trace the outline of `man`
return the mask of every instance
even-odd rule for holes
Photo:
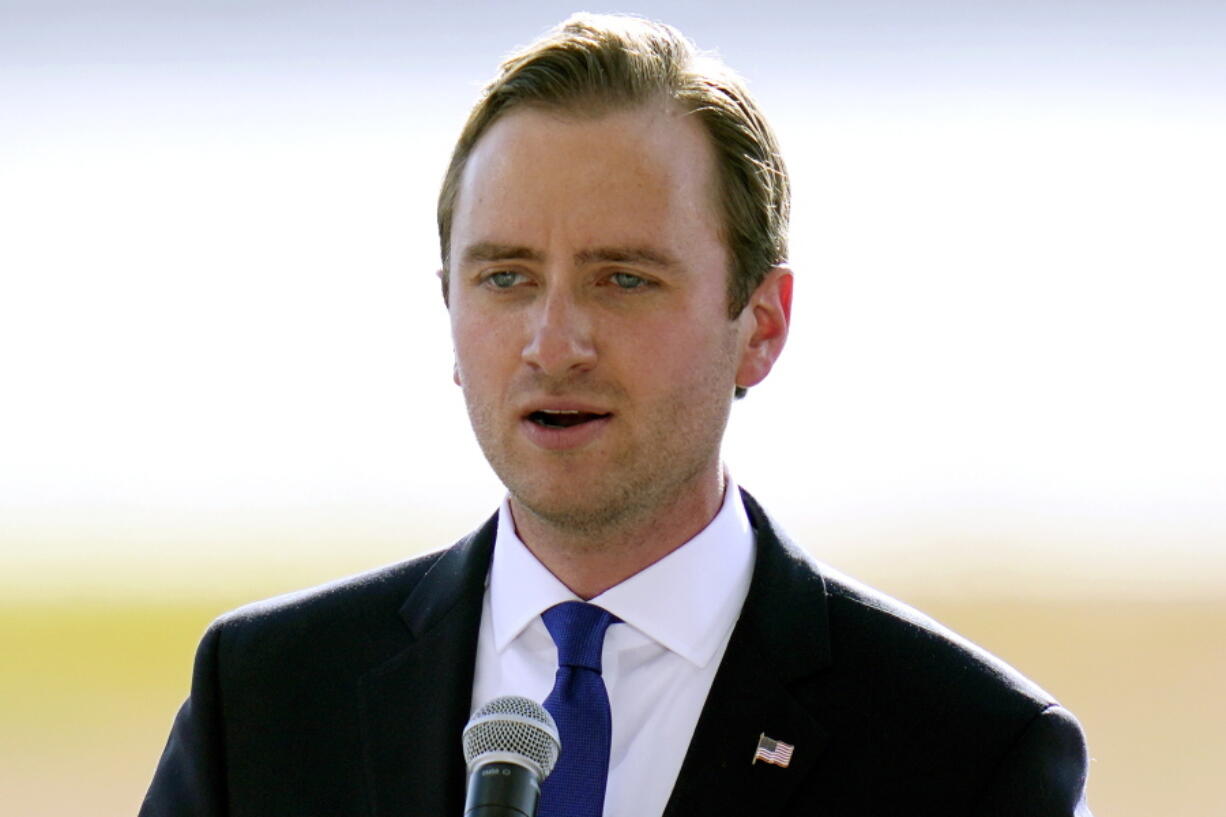
[[[766,378],[787,337],[793,280],[784,262],[789,184],[770,129],[738,80],[666,26],[625,18],[579,15],[504,64],[461,134],[439,201],[443,295],[451,316],[456,367],[477,439],[509,493],[497,516],[452,548],[350,580],[239,610],[215,622],[200,645],[190,698],[181,710],[141,813],[148,815],[460,815],[465,791],[459,735],[471,712],[496,695],[514,693],[544,701],[559,718],[563,747],[559,770],[543,785],[542,814],[1027,815],[1089,814],[1084,805],[1085,744],[1075,719],[1015,671],[919,614],[809,561],[722,469],[719,450],[732,399]],[[569,659],[568,627],[579,627],[590,658]],[[584,700],[569,700],[564,677],[584,677]],[[581,785],[550,787],[567,775]]]

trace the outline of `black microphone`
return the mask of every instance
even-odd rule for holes
[[[561,748],[557,728],[552,716],[539,703],[520,696],[501,696],[487,702],[475,712],[463,731],[463,749],[468,771],[465,817],[535,817],[540,794],[540,783],[552,772]]]

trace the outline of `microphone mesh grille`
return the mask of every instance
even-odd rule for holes
[[[470,765],[482,755],[489,753],[509,753],[522,755],[538,765],[543,779],[551,773],[556,763],[560,749],[560,743],[556,726],[552,717],[540,704],[522,696],[503,696],[490,700],[476,711],[463,732],[463,749],[466,762]]]

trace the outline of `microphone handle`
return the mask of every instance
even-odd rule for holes
[[[526,767],[514,763],[494,761],[482,764],[473,769],[469,775],[464,813],[466,817],[536,817],[540,793],[539,782],[536,775]]]

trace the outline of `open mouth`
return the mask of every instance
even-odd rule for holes
[[[607,413],[597,413],[575,410],[539,410],[530,413],[527,417],[528,420],[544,428],[570,428],[611,416]]]

